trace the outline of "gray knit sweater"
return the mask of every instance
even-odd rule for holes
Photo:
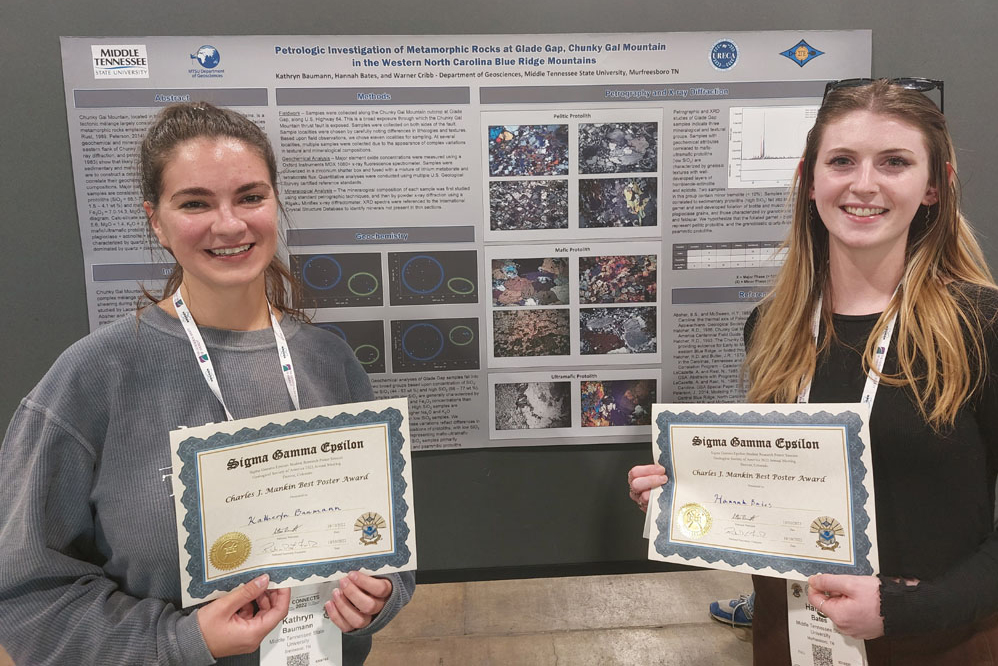
[[[0,641],[17,664],[215,664],[205,645],[194,613],[179,610],[180,586],[168,432],[180,426],[196,426],[226,419],[220,404],[207,387],[179,321],[156,307],[147,307],[139,318],[128,316],[89,335],[69,348],[17,408],[0,451]],[[270,329],[246,332],[201,328],[229,408],[235,419],[293,410],[278,363],[274,335]],[[333,334],[285,317],[282,324],[293,358],[302,408],[367,400],[373,397],[368,378],[346,343]],[[369,627],[343,636],[344,663],[361,664],[370,650],[370,634],[384,626],[412,596],[415,578],[410,573],[390,576],[394,590],[386,606]],[[220,664],[258,664],[257,654],[218,660]]]

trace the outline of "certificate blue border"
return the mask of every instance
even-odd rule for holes
[[[341,413],[333,417],[318,416],[306,422],[298,418],[282,425],[270,423],[258,429],[244,428],[232,434],[217,433],[207,438],[190,437],[179,444],[178,456],[182,462],[179,478],[184,488],[181,500],[187,511],[183,524],[189,535],[183,547],[190,558],[186,568],[192,580],[187,589],[191,597],[202,598],[216,591],[228,591],[264,572],[269,574],[273,582],[280,583],[288,579],[301,580],[313,575],[330,576],[362,568],[376,570],[386,566],[400,568],[410,561],[411,553],[408,546],[409,528],[403,517],[409,514],[410,509],[404,497],[407,484],[402,475],[406,463],[401,451],[405,440],[400,429],[403,417],[399,410],[390,407],[378,412],[368,410],[355,414]],[[388,554],[334,560],[311,564],[280,567],[261,567],[206,582],[205,549],[202,537],[202,517],[199,508],[199,481],[197,463],[197,453],[282,436],[373,424],[386,424],[388,432],[389,463],[395,551]]]
[[[723,562],[731,566],[745,564],[758,570],[768,567],[782,573],[794,570],[806,575],[821,573],[867,575],[874,573],[874,568],[869,560],[871,544],[866,532],[871,520],[866,508],[869,495],[863,483],[870,471],[863,464],[861,456],[866,446],[861,437],[862,418],[854,412],[847,411],[834,414],[824,411],[813,414],[798,412],[789,413],[771,412],[767,414],[751,411],[741,413],[727,412],[719,415],[709,411],[695,413],[688,410],[678,414],[670,411],[662,411],[656,421],[660,433],[657,441],[658,461],[665,469],[669,479],[659,497],[659,514],[656,521],[658,535],[654,543],[656,551],[663,556],[675,554],[687,559],[700,558],[710,563]],[[799,558],[749,553],[721,548],[675,543],[670,540],[674,474],[671,465],[670,425],[706,423],[732,425],[774,425],[835,426],[845,428],[853,530],[853,565]]]

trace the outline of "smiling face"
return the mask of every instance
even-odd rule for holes
[[[194,139],[178,144],[163,168],[158,204],[143,203],[153,231],[162,246],[171,252],[184,271],[184,284],[188,292],[220,296],[235,289],[265,289],[264,272],[276,253],[278,210],[277,199],[267,165],[255,149],[238,139],[219,137]]]
[[[818,149],[810,195],[829,234],[829,257],[833,262],[838,257],[867,255],[903,265],[909,228],[920,205],[933,205],[938,199],[936,188],[929,181],[929,157],[924,137],[917,128],[894,117],[863,110],[850,112],[825,127]]]

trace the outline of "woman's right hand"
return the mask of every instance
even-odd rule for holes
[[[290,602],[290,588],[267,590],[269,577],[264,574],[238,587],[200,608],[197,613],[198,621],[206,645],[214,658],[250,653],[256,650],[267,634],[287,616]]]
[[[648,506],[650,491],[663,485],[668,481],[664,467],[658,464],[634,466],[628,473],[629,497],[636,502],[642,511],[646,511]]]

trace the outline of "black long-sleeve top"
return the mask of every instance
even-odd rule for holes
[[[910,389],[879,384],[870,419],[881,579],[881,610],[887,635],[905,635],[967,625],[998,611],[998,535],[994,527],[995,483],[998,470],[998,396],[998,292],[965,285],[951,285],[950,290],[964,306],[981,314],[986,361],[984,382],[960,409],[953,427],[936,433],[921,415]],[[855,316],[833,315],[836,342],[819,357],[809,402],[859,402],[867,379],[862,367],[862,352],[880,314]],[[886,374],[898,371],[896,332],[885,362]],[[917,587],[891,581],[892,577],[919,579]],[[757,315],[754,311],[746,325],[746,341],[750,338]]]

